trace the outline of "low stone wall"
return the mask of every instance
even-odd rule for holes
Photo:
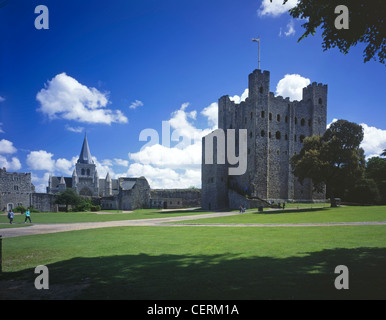
[[[181,207],[185,208],[194,207],[201,207],[201,189],[152,189],[151,192],[151,199],[164,199],[162,200],[171,199],[181,199]]]
[[[31,196],[31,202],[34,208],[42,212],[57,212],[58,210],[58,206],[55,202],[57,198],[57,196],[52,194],[42,193],[32,193]]]

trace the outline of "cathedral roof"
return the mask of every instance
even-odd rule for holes
[[[92,164],[95,162],[93,162],[89,147],[87,139],[87,137],[85,136],[81,151],[78,161],[78,163],[88,164]]]

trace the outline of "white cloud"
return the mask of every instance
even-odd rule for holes
[[[4,97],[0,96],[0,102],[2,102],[6,100]]]
[[[269,16],[276,17],[282,14],[287,12],[292,8],[296,6],[298,2],[298,0],[288,0],[288,1],[284,6],[283,4],[283,0],[272,0],[263,0],[261,5],[259,9],[258,10],[258,14],[260,17],[265,16]]]
[[[184,103],[180,108],[171,114],[171,119],[165,122],[170,125],[171,131],[171,140],[180,142],[172,147],[159,144],[159,143],[142,148],[139,152],[129,154],[129,159],[133,161],[128,170],[126,175],[133,176],[144,176],[148,179],[149,183],[152,188],[186,188],[191,186],[200,187],[201,183],[202,137],[210,133],[217,125],[217,119],[218,107],[217,103],[213,103],[209,106],[203,109],[200,114],[207,118],[208,124],[211,128],[200,129],[196,127],[195,122],[198,114],[196,110],[188,111],[189,103]],[[176,138],[182,138],[182,142]]]
[[[66,130],[77,133],[80,133],[84,131],[84,127],[72,127],[68,125],[65,126]]]
[[[3,139],[1,140],[0,141],[0,154],[11,154],[16,153],[17,149],[14,147],[12,142],[4,139]]]
[[[299,102],[302,98],[303,88],[307,86],[311,83],[310,79],[301,76],[297,74],[286,74],[284,78],[279,81],[276,88],[276,96],[289,97],[291,101],[298,100]]]
[[[142,164],[151,165],[163,168],[173,168],[177,169],[180,168],[182,169],[188,167],[199,167],[201,163],[201,155],[202,151],[200,142],[196,142],[196,143],[189,145],[182,149],[176,147],[170,148],[157,144],[147,147],[140,151],[136,153],[130,153],[129,158],[134,161]]]
[[[140,107],[144,105],[142,101],[137,100],[131,104],[129,108],[132,109],[137,109],[135,108]]]
[[[8,161],[6,157],[0,155],[0,168],[5,168],[9,171],[22,169],[21,168],[21,164],[18,158],[14,157],[12,157],[11,161]]]
[[[119,166],[128,167],[129,163],[129,161],[127,160],[119,159],[115,158],[114,161],[115,164]]]
[[[100,123],[109,125],[112,123],[127,123],[128,119],[123,114],[120,110],[112,110],[104,108],[109,104],[108,94],[101,92],[94,88],[90,88],[81,84],[75,79],[63,73],[57,75],[45,85],[45,87],[37,94],[36,98],[40,103],[39,111],[45,114],[51,119],[64,118],[62,119],[71,120],[88,123]]]
[[[40,177],[34,173],[31,174],[31,181],[32,183],[35,187],[35,191],[38,193],[46,193],[46,190],[48,183],[49,178],[51,173],[47,172]]]
[[[152,189],[165,188],[169,189],[180,188],[187,188],[191,186],[200,187],[201,185],[201,171],[189,169],[190,170],[174,170],[170,168],[159,168],[144,164],[134,163],[130,167],[127,173],[130,176],[138,177],[143,176],[147,179]]]
[[[200,113],[208,118],[208,125],[214,130],[218,128],[218,103],[216,102],[214,102],[207,107],[203,109],[204,110]]]
[[[375,127],[368,126],[367,124],[362,123],[361,126],[363,127],[364,131],[364,138],[361,145],[365,152],[366,158],[369,158],[374,156],[378,156],[382,153],[385,148],[386,150],[386,130],[379,129]]]
[[[43,170],[51,172],[53,172],[55,167],[55,161],[52,159],[53,155],[52,153],[49,153],[43,150],[39,150],[41,151],[34,151],[30,152],[27,156],[27,163],[31,170]]]
[[[287,36],[295,35],[296,32],[294,28],[294,20],[290,20],[290,21],[287,25],[288,31],[284,33],[286,37]]]
[[[2,129],[3,123],[0,123],[0,133],[5,133]]]
[[[245,90],[241,96],[236,95],[232,97],[228,98],[232,101],[233,101],[238,104],[246,100],[247,97],[248,99],[249,94],[249,90],[248,88],[246,89]]]

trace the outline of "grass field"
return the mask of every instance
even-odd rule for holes
[[[109,221],[132,220],[137,219],[147,219],[189,215],[204,214],[209,212],[180,210],[172,211],[164,211],[160,212],[157,210],[137,210],[130,213],[115,212],[113,211],[107,211],[103,214],[99,214],[95,212],[68,212],[46,213],[31,213],[31,219],[33,223],[46,223],[48,224],[55,223],[102,222]],[[19,214],[15,214],[13,222],[15,225],[20,224],[24,225],[25,215]],[[9,221],[6,215],[1,215],[0,218],[0,228],[9,227]],[[1,223],[8,223],[8,225],[2,225]]]
[[[3,239],[3,272],[0,282],[0,299],[7,299],[21,297],[25,299],[31,298],[106,299],[232,299],[386,299],[386,226],[359,226],[247,228],[237,227],[167,227],[118,227],[9,238]],[[35,279],[34,268],[39,265],[46,265],[50,272],[50,290],[36,291],[33,284]],[[349,267],[350,290],[337,290],[333,284],[338,275],[333,272],[339,264]],[[268,217],[279,216],[284,219],[293,214],[291,221],[304,221],[316,213],[315,220],[331,221],[332,216],[320,217],[321,211],[277,214],[264,214]],[[341,219],[350,217],[357,219],[360,215],[361,207],[326,210],[325,214],[342,214]],[[384,217],[386,207],[362,207],[362,213],[367,219],[378,219]],[[251,214],[251,219],[264,216]],[[248,217],[247,213],[234,218]]]
[[[306,208],[286,210],[264,211],[263,213],[253,212],[247,212],[243,214],[232,216],[194,220],[186,220],[179,223],[238,223],[281,223],[324,223],[345,222],[386,221],[386,206],[371,206],[367,207],[347,207],[306,209]]]

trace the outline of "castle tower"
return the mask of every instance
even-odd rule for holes
[[[217,164],[205,164],[205,148],[206,138],[213,136],[213,133],[203,138],[202,173],[202,208],[214,210],[228,207],[237,208],[245,197],[265,200],[282,201],[305,201],[324,200],[325,193],[317,194],[313,192],[312,183],[309,179],[302,184],[293,176],[289,158],[302,150],[304,138],[315,134],[322,135],[326,129],[327,107],[327,86],[314,83],[303,90],[303,99],[299,101],[291,101],[287,98],[276,96],[270,90],[270,75],[268,71],[255,70],[249,76],[249,95],[247,99],[239,104],[232,101],[227,95],[220,98],[218,104],[218,112],[219,130],[223,131],[227,141],[227,130],[234,129],[236,134],[236,157],[240,149],[238,145],[239,138],[238,133],[240,129],[247,130],[247,155],[247,169],[245,173],[237,176],[229,175],[229,163]],[[213,139],[214,148],[213,152],[216,159],[216,144],[220,139]],[[225,142],[225,155],[227,146]]]

